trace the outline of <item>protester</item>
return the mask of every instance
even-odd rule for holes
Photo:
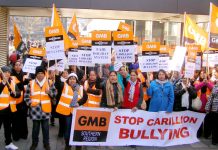
[[[207,113],[210,113],[210,117],[211,117],[213,121],[209,123],[213,124],[211,125],[212,129],[211,128],[212,134],[212,144],[214,145],[218,144],[218,127],[217,129],[218,125],[218,82],[216,82],[216,84],[213,88],[210,96],[209,97],[207,102],[206,105],[205,109]],[[216,81],[218,78],[218,73],[216,73]]]
[[[202,104],[200,109],[199,112],[204,113],[206,112],[205,109],[206,104],[209,96],[211,93],[212,87],[213,89],[213,84],[209,81],[207,76],[205,72],[203,70],[199,72],[199,76],[197,80],[196,80],[194,84],[196,89],[198,98],[201,100]],[[200,137],[201,137],[203,134],[205,138],[208,138],[211,134],[211,125],[210,121],[211,119],[210,114],[207,114],[204,120],[204,122],[199,129],[198,132],[197,136]]]
[[[98,77],[97,79],[97,75],[96,72],[92,70],[93,71],[90,71],[88,80],[85,81],[84,86],[85,91],[87,92],[88,98],[87,102],[84,105],[84,106],[89,107],[100,107],[101,100],[101,96],[102,94],[101,90],[96,87],[96,85],[97,85],[101,84],[99,83],[100,81]]]
[[[176,111],[193,110],[192,107],[192,100],[196,98],[197,97],[197,93],[195,89],[190,83],[188,79],[184,78],[182,78],[180,82],[179,82],[175,85],[175,89],[174,90],[175,94],[174,109],[172,110]]]
[[[181,77],[180,72],[176,71],[174,71],[172,75],[172,79],[171,80],[174,88],[175,88],[177,83],[180,82]]]
[[[144,95],[143,92],[143,87],[140,82],[140,81],[137,77],[138,73],[134,70],[133,69],[130,73],[130,79],[128,82],[124,77],[124,84],[125,88],[124,93],[124,101],[122,107],[123,108],[128,109],[132,109],[133,113],[134,112],[138,109],[141,109],[142,104]]]
[[[70,73],[66,82],[61,82],[60,76],[58,76],[58,71],[56,71],[56,76],[55,86],[57,90],[62,92],[57,94],[61,95],[60,98],[56,111],[65,117],[65,129],[64,133],[65,143],[65,150],[70,150],[71,148],[71,146],[69,144],[70,135],[72,118],[72,113],[73,107],[77,107],[84,104],[87,101],[88,97],[85,91],[82,86],[79,85],[79,81],[77,75],[74,73]],[[81,149],[80,145],[75,148],[77,149]]]
[[[21,92],[21,94],[20,98],[17,99],[16,104],[17,111],[14,114],[13,112],[12,127],[12,132],[13,140],[17,141],[21,138],[23,139],[27,139],[28,135],[27,117],[27,113],[28,109],[25,102],[23,101],[24,97],[24,90],[25,92],[24,86],[26,86],[29,82],[30,80],[24,72],[23,74],[22,68],[23,66],[21,62],[20,61],[16,61],[14,65],[12,70],[11,77],[18,87]]]
[[[117,73],[115,71],[111,71],[109,74],[109,77],[106,82],[104,82],[100,89],[102,89],[102,92],[101,105],[99,106],[103,107],[114,108],[114,110],[116,110],[121,107],[123,100],[123,94],[122,89],[119,83],[118,82],[117,77]]]
[[[62,84],[67,81],[68,77],[69,73],[68,75],[68,70],[64,70],[64,71],[60,73],[60,75],[56,73],[55,78],[55,85],[57,92],[56,99],[55,97],[56,101],[56,104],[58,104],[62,93],[62,89],[56,86],[60,86],[60,85],[56,83],[60,83],[61,80],[61,84]],[[60,137],[60,138],[64,136],[65,122],[65,116],[61,114],[58,113],[56,114],[59,119],[59,124],[58,137]],[[56,113],[56,109],[55,107],[55,111]]]
[[[174,97],[174,93],[172,84],[168,81],[168,78],[166,72],[163,70],[159,70],[157,74],[157,79],[155,80],[150,83],[147,80],[147,87],[148,85],[147,93],[151,98],[149,109],[148,111],[154,112],[163,111],[167,111],[165,112],[170,113],[173,111]]]
[[[25,92],[24,99],[24,100],[30,108],[30,116],[33,121],[32,136],[32,144],[30,148],[30,150],[35,150],[37,147],[39,140],[38,135],[39,137],[40,125],[41,124],[43,136],[43,141],[44,147],[46,150],[50,150],[49,137],[49,121],[51,110],[51,99],[55,98],[56,94],[56,90],[53,84],[51,85],[45,75],[46,74],[46,70],[42,66],[38,66],[37,68],[36,66],[36,78],[29,83]]]
[[[0,121],[3,125],[4,127],[5,145],[6,145],[5,148],[7,150],[16,150],[19,148],[13,144],[12,141],[11,137],[12,133],[11,123],[12,119],[11,117],[13,113],[17,111],[16,106],[16,99],[20,97],[21,95],[19,90],[17,86],[11,78],[10,76],[11,74],[11,69],[7,66],[2,66],[1,69],[2,75],[0,85]]]
[[[68,73],[71,74],[69,73],[74,73],[78,76],[78,80],[81,82],[85,83],[84,82],[83,80],[84,76],[84,71],[80,69],[76,66],[75,65],[71,65],[70,67],[69,65],[69,69]],[[82,80],[83,81],[81,81],[81,80]]]

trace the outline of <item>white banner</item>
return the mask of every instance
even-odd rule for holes
[[[104,64],[110,64],[111,62],[111,46],[92,46],[92,57],[93,63]]]
[[[215,53],[213,54],[203,54],[203,67],[207,67],[207,63],[209,66],[210,67],[215,67],[213,66],[217,63],[216,54]]]
[[[84,50],[78,50],[78,57],[79,55],[78,60],[78,66],[94,66],[94,64],[92,60],[92,51],[90,50],[91,51],[87,50],[88,51]]]
[[[48,60],[64,59],[65,58],[64,47],[64,42],[62,39],[61,41],[47,42],[46,43],[46,55]]]
[[[78,65],[78,58],[79,56],[78,51],[76,52],[69,51],[68,54],[68,65]]]
[[[135,56],[134,52],[135,54],[135,49],[134,45],[130,45],[116,46],[115,44],[114,48],[115,52],[115,60],[118,62],[135,62]]]
[[[70,145],[82,145],[105,146],[124,146],[129,145],[152,146],[162,146],[160,147],[168,146],[194,143],[199,141],[196,136],[199,128],[204,119],[205,114],[194,112],[188,111],[168,113],[164,112],[148,112],[140,110],[133,113],[130,109],[120,109],[114,112],[113,109],[97,108],[86,108],[82,107],[73,110],[73,117],[71,129],[70,141]]]
[[[24,71],[22,72],[31,73],[35,74],[36,68],[36,67],[41,65],[42,61],[42,60],[35,59],[29,58],[27,58],[24,65],[22,69]]]
[[[138,57],[139,63],[139,67],[142,72],[154,72],[159,70],[159,55],[152,55],[150,56],[142,56]]]
[[[169,69],[169,65],[170,57],[159,57],[159,69],[164,69],[162,70],[168,71]]]
[[[184,62],[185,57],[187,49],[186,47],[176,46],[176,48],[173,56],[172,59],[170,66],[170,70],[175,71],[179,71],[180,73],[183,64]]]

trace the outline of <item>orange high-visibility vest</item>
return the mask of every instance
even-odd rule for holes
[[[101,95],[96,95],[88,93],[87,92],[88,98],[87,102],[83,105],[86,107],[100,107],[101,97]],[[84,85],[85,87],[85,89],[89,87],[88,81],[85,81]],[[96,90],[95,84],[92,88],[94,90]]]
[[[11,112],[15,112],[17,111],[16,106],[16,99],[10,96],[10,93],[8,88],[5,84],[5,86],[1,94],[0,95],[0,110],[6,109],[10,104],[10,106]],[[11,80],[10,87],[12,91],[15,91],[15,83],[12,81]]]
[[[31,107],[35,107],[39,105],[41,105],[42,109],[42,111],[46,113],[50,113],[51,111],[51,100],[48,94],[45,93],[46,89],[50,88],[49,87],[49,84],[47,79],[46,81],[42,87],[41,89],[40,87],[36,82],[36,80],[32,80],[34,81],[30,81],[31,95],[30,97],[31,101]]]
[[[19,103],[23,102],[24,91],[21,91],[21,96],[18,98],[16,98],[16,104],[21,104]],[[15,84],[21,83],[20,82],[17,78],[16,76],[11,76],[12,80],[16,83]]]
[[[60,100],[57,106],[56,111],[57,112],[63,115],[67,115],[66,116],[70,115],[73,110],[72,106],[71,108],[70,105],[73,98],[74,93],[73,92],[72,88],[66,83],[64,83],[64,86]],[[83,86],[80,86],[79,92],[78,95],[78,99],[79,101],[82,97],[82,91],[80,91],[84,89],[82,88],[81,87]]]
[[[137,69],[138,77],[140,79],[141,83],[147,82],[146,81],[140,69]],[[147,94],[147,88],[145,87],[143,87],[143,93],[144,97],[143,95],[143,100],[146,101],[150,98]]]

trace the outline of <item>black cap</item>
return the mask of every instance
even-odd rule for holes
[[[39,72],[43,72],[45,75],[45,68],[42,66],[38,66],[37,65],[35,74],[36,76]]]
[[[1,67],[2,72],[10,72],[11,74],[11,68],[7,66],[2,66],[4,67]]]

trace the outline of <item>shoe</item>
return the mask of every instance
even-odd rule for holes
[[[10,144],[5,146],[5,149],[8,150],[17,150],[19,148],[12,143],[10,143]]]
[[[212,145],[217,145],[218,143],[218,142],[212,141]]]
[[[13,138],[13,141],[17,141],[15,142],[19,141],[20,138],[16,137],[17,138]]]
[[[36,149],[38,144],[32,144],[30,148],[30,150],[35,150]]]
[[[66,145],[64,150],[71,150],[71,146],[67,145]]]
[[[45,150],[50,150],[51,149],[49,144],[44,144],[44,146]]]

